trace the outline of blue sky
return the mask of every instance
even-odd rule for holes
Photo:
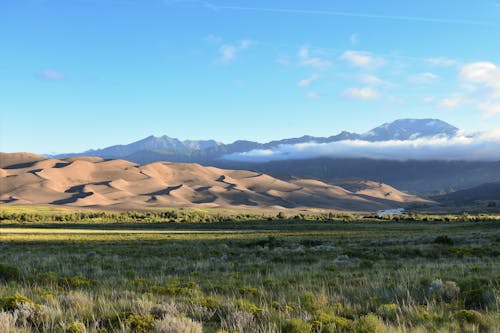
[[[152,134],[195,139],[211,138],[224,142],[245,139],[261,141],[305,135],[328,136],[343,130],[364,132],[382,123],[400,118],[439,118],[463,129],[489,131],[500,126],[500,1],[390,1],[386,0],[368,1],[255,1],[65,0],[0,1],[0,150],[44,153],[80,151],[134,141]]]

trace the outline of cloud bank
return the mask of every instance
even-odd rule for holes
[[[229,160],[249,162],[266,162],[278,160],[297,159],[304,159],[320,157],[341,158],[363,158],[397,160],[403,161],[408,160],[437,160],[492,161],[500,161],[500,129],[499,131],[472,135],[460,135],[452,138],[442,137],[424,138],[413,140],[400,141],[396,140],[377,142],[372,142],[361,140],[350,140],[327,143],[310,142],[291,145],[282,145],[269,149],[259,149],[246,152],[226,155],[222,158]]]

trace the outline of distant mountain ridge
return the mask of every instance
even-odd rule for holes
[[[190,162],[207,163],[218,159],[228,154],[241,153],[257,149],[268,149],[282,145],[290,145],[310,142],[323,143],[336,142],[346,140],[363,140],[372,142],[394,140],[409,140],[439,136],[453,137],[458,132],[458,128],[438,119],[401,119],[390,123],[386,123],[363,134],[359,134],[346,131],[327,137],[318,137],[306,135],[301,137],[278,140],[262,143],[251,141],[239,140],[229,144],[220,143],[214,140],[186,140],[182,141],[176,138],[172,138],[166,135],[158,137],[150,136],[141,140],[125,145],[117,145],[95,150],[90,150],[78,153],[57,154],[50,157],[58,158],[76,156],[96,156],[104,158],[123,158],[138,163],[148,163],[163,160],[175,162]]]
[[[195,163],[227,169],[249,170],[265,173],[283,180],[289,180],[299,178],[311,178],[330,183],[340,178],[356,177],[385,183],[407,192],[425,195],[436,195],[473,187],[481,184],[500,181],[500,161],[422,160],[403,160],[377,159],[362,157],[345,158],[330,156],[321,156],[305,159],[289,159],[264,162],[231,160],[223,157],[232,154],[244,153],[254,150],[271,150],[283,145],[292,145],[311,142],[323,144],[349,140],[362,140],[372,142],[383,142],[391,140],[402,141],[440,137],[453,138],[459,134],[459,129],[443,121],[436,119],[400,119],[377,127],[365,133],[360,134],[345,131],[328,137],[305,136],[262,143],[244,140],[239,140],[229,144],[220,143],[214,140],[180,140],[166,136],[157,137],[151,136],[127,145],[118,145],[96,150],[51,156],[57,158],[65,158],[85,155],[109,159],[124,159],[141,165],[161,161]]]

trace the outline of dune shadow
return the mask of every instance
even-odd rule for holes
[[[76,193],[69,198],[52,201],[50,204],[61,205],[73,203],[77,201],[78,199],[82,199],[86,197],[90,196],[94,194],[94,192],[79,192],[81,193]]]
[[[35,165],[35,164],[39,162],[40,161],[31,161],[33,162],[28,162],[15,164],[3,167],[3,169],[21,169],[31,167]]]
[[[171,192],[175,190],[180,189],[183,185],[184,184],[180,184],[180,185],[168,187],[162,190],[157,191],[143,194],[143,195],[147,196],[166,195],[170,195]]]

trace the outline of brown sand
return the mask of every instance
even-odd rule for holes
[[[61,159],[46,159],[38,155],[26,153],[18,153],[12,154],[0,153],[0,202],[4,204],[54,204],[81,207],[104,207],[122,209],[145,209],[149,207],[200,207],[243,208],[248,207],[271,208],[314,208],[355,211],[371,211],[404,206],[417,203],[430,203],[427,200],[403,193],[385,184],[363,180],[340,181],[332,185],[317,180],[303,179],[288,181],[280,180],[267,175],[249,171],[235,170],[227,170],[187,163],[158,162],[140,166],[125,160],[104,160],[100,158],[84,157]]]

